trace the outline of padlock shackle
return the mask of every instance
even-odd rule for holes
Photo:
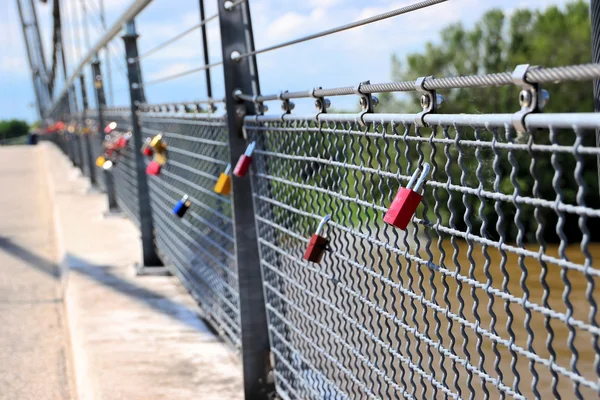
[[[181,201],[184,203],[188,200],[188,195],[186,194],[182,197]]]
[[[429,163],[425,163],[421,166],[422,171],[413,189],[416,192],[418,192],[425,181],[430,171],[431,167]]]
[[[228,164],[224,172],[225,174],[229,174],[229,173],[231,169],[231,164]]]
[[[248,157],[250,157],[252,154],[256,146],[256,142],[254,141],[248,145],[248,146],[244,154]]]
[[[320,235],[320,233],[324,227],[327,222],[331,219],[331,214],[326,214],[321,220],[315,232],[315,234]]]

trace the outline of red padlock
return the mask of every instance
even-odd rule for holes
[[[252,160],[251,156],[253,152],[257,142],[251,142],[248,146],[245,152],[239,159],[234,169],[233,174],[238,177],[244,177],[247,173],[250,167]]]
[[[141,151],[144,156],[151,157],[153,156],[154,152],[151,146],[150,145],[151,138],[147,138],[144,143]]]
[[[117,123],[113,121],[114,122],[110,122],[104,129],[105,134],[108,134],[115,130],[117,126]]]
[[[430,164],[424,163],[422,167],[414,172],[407,186],[400,189],[391,204],[384,218],[384,222],[394,226],[405,231],[409,223],[412,219],[420,203],[423,196],[418,192],[423,184],[430,170]],[[419,170],[422,171],[419,177]]]
[[[303,257],[306,260],[316,263],[320,263],[323,257],[323,255],[329,244],[329,239],[323,236],[321,236],[321,232],[327,222],[331,219],[331,215],[329,213],[321,220],[314,234],[313,234]]]
[[[125,134],[124,135],[117,138],[115,145],[118,149],[124,149],[128,145],[131,135],[129,132]]]
[[[150,175],[156,176],[160,174],[161,168],[163,166],[156,161],[151,161],[148,165],[146,171],[147,174]]]

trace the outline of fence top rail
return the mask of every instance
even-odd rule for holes
[[[51,107],[47,110],[46,116],[51,115],[60,102],[60,101],[67,93],[70,88],[81,73],[86,65],[95,58],[97,53],[103,48],[121,32],[125,23],[134,18],[150,4],[154,0],[135,0],[123,13],[104,34],[92,47],[82,59],[78,65],[73,71],[71,75],[65,83],[62,90],[52,103]]]
[[[357,94],[357,90],[362,94],[393,92],[408,92],[417,90],[416,80],[373,84],[365,84],[327,89],[316,88],[308,91],[284,92],[279,94],[254,96],[246,94],[237,94],[237,99],[260,103],[268,101],[285,100],[297,98],[306,98],[349,95]],[[600,64],[596,63],[585,64],[547,68],[530,68],[526,75],[526,82],[531,83],[556,83],[564,81],[575,81],[600,79]],[[424,88],[428,90],[495,87],[515,84],[512,73],[508,72],[489,74],[438,78],[426,78],[424,82]]]
[[[600,113],[533,113],[526,116],[526,124],[528,128],[544,128],[587,129],[596,129],[600,124]],[[454,125],[478,127],[512,127],[512,120],[515,114],[429,114],[424,117],[424,121],[431,126],[450,126]],[[361,123],[361,114],[328,114],[324,113],[317,115],[313,114],[297,115],[292,114],[258,115],[244,117],[245,123],[286,122],[303,121]],[[419,114],[383,114],[362,114],[362,120],[368,124],[386,123],[413,124]]]
[[[148,104],[150,103],[143,103],[139,105],[139,109],[141,112],[162,111],[162,112],[169,111],[202,111],[202,105],[208,105],[213,111],[217,109],[209,106],[219,103],[225,103],[225,99],[219,99],[210,98],[206,99],[190,101],[182,101],[162,103]]]

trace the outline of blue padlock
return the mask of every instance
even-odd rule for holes
[[[173,209],[173,214],[177,215],[181,219],[185,214],[191,205],[191,201],[189,200],[188,195],[184,195],[182,199],[177,202]]]

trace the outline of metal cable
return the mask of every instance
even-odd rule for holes
[[[529,70],[526,76],[527,81],[531,83],[557,83],[563,81],[575,81],[596,79],[600,78],[600,64],[587,64],[546,68],[538,68]],[[425,88],[430,90],[449,89],[494,87],[514,84],[510,72],[491,74],[427,79],[424,84]],[[414,80],[396,82],[372,84],[365,84],[360,86],[360,92],[364,94],[373,93],[398,92],[416,91]],[[308,91],[285,92],[280,95],[261,95],[256,98],[257,102],[273,101],[278,99],[309,98],[313,96],[313,90]],[[356,93],[356,86],[347,86],[338,88],[314,90],[314,97],[351,95]],[[246,101],[255,101],[254,97],[248,94],[239,94],[238,99]]]
[[[427,0],[387,12],[344,25],[303,37],[261,49],[248,52],[239,55],[235,58],[237,59],[245,58],[254,55],[274,50],[326,36],[365,25],[383,20],[441,3],[448,1],[449,0]],[[240,3],[242,2],[239,1],[233,4]]]
[[[155,79],[144,83],[140,83],[139,86],[143,87],[167,81],[174,79],[191,74],[210,68],[224,64],[222,62],[218,62],[207,65],[203,65],[203,66],[186,71],[176,74]]]
[[[165,47],[187,35],[197,29],[201,27],[210,21],[217,18],[219,14],[216,14],[209,17],[197,24],[191,27],[180,33],[168,40],[152,48],[146,52],[138,56],[137,61],[148,56]]]

